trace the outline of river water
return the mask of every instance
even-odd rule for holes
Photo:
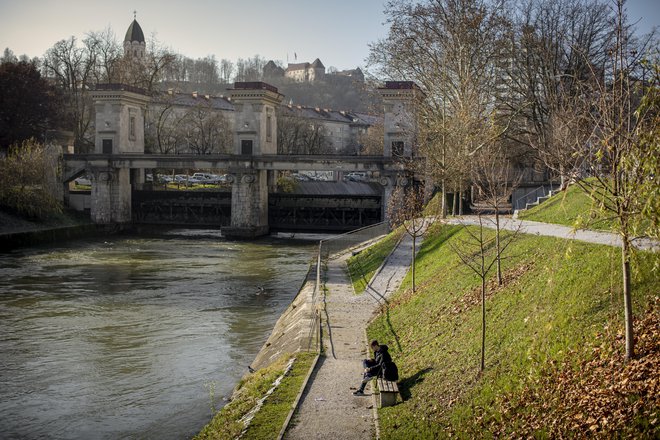
[[[174,231],[167,236],[147,238],[123,236],[81,240],[0,254],[0,438],[114,439],[129,438],[152,439],[183,439],[194,435],[210,420],[213,408],[220,408],[266,339],[278,317],[293,299],[305,276],[314,249],[311,244],[272,239],[255,242],[225,242],[212,231]]]

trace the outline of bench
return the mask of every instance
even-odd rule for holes
[[[382,378],[378,378],[377,382],[379,391],[379,396],[378,407],[380,408],[390,406],[396,404],[397,396],[399,392],[398,387],[396,382],[388,381]]]

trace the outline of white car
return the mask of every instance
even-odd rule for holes
[[[89,178],[85,177],[79,177],[74,180],[74,182],[75,184],[81,186],[91,186],[91,181]]]

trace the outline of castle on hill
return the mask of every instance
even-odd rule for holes
[[[288,78],[297,82],[314,82],[325,79],[328,77],[349,79],[353,81],[364,82],[364,75],[360,68],[345,70],[341,71],[327,72],[325,67],[318,57],[311,63],[307,62],[301,63],[288,63],[287,68],[284,69],[271,60],[263,67],[263,75],[264,79],[282,78]]]

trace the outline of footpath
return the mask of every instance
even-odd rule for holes
[[[351,255],[344,253],[329,260],[326,275],[326,303],[322,318],[323,324],[325,357],[320,358],[303,395],[298,410],[284,438],[288,440],[325,439],[368,439],[377,438],[376,410],[370,383],[364,397],[353,396],[352,391],[360,384],[362,369],[361,360],[368,357],[365,329],[369,321],[391,294],[399,288],[410,267],[412,239],[406,234],[361,295],[356,295],[346,272],[346,260]],[[621,246],[620,236],[612,233],[575,229],[565,226],[501,217],[501,229],[518,230],[522,233],[556,237],[612,246]],[[479,225],[479,219],[476,215],[442,220],[450,224]],[[660,243],[646,239],[634,241],[635,247],[656,252],[660,250]],[[495,228],[494,216],[481,216],[484,227]],[[417,239],[417,246],[421,246],[422,239]],[[387,344],[392,341],[380,341]]]
[[[373,439],[376,433],[374,399],[369,385],[366,390],[365,396],[361,397],[351,394],[361,381],[362,359],[372,356],[368,351],[365,330],[368,322],[388,296],[398,289],[410,267],[412,239],[406,234],[372,280],[365,292],[356,295],[346,272],[346,261],[350,254],[341,254],[328,261],[326,276],[326,305],[322,314],[325,356],[320,359],[311,377],[291,426],[284,439]],[[422,245],[419,238],[416,245]]]
[[[519,220],[506,217],[500,217],[500,228],[506,230],[515,230],[520,229],[520,233],[555,237],[565,239],[569,239],[610,246],[621,247],[622,243],[621,238],[618,234],[602,231],[595,231],[591,230],[577,229],[567,226],[524,220]],[[646,238],[633,239],[633,246],[641,250],[646,250],[656,252],[660,251],[660,243]],[[479,225],[479,216],[462,216],[464,217],[454,218],[443,220],[447,223],[452,224]],[[484,227],[491,228],[495,228],[495,216],[481,216]]]

